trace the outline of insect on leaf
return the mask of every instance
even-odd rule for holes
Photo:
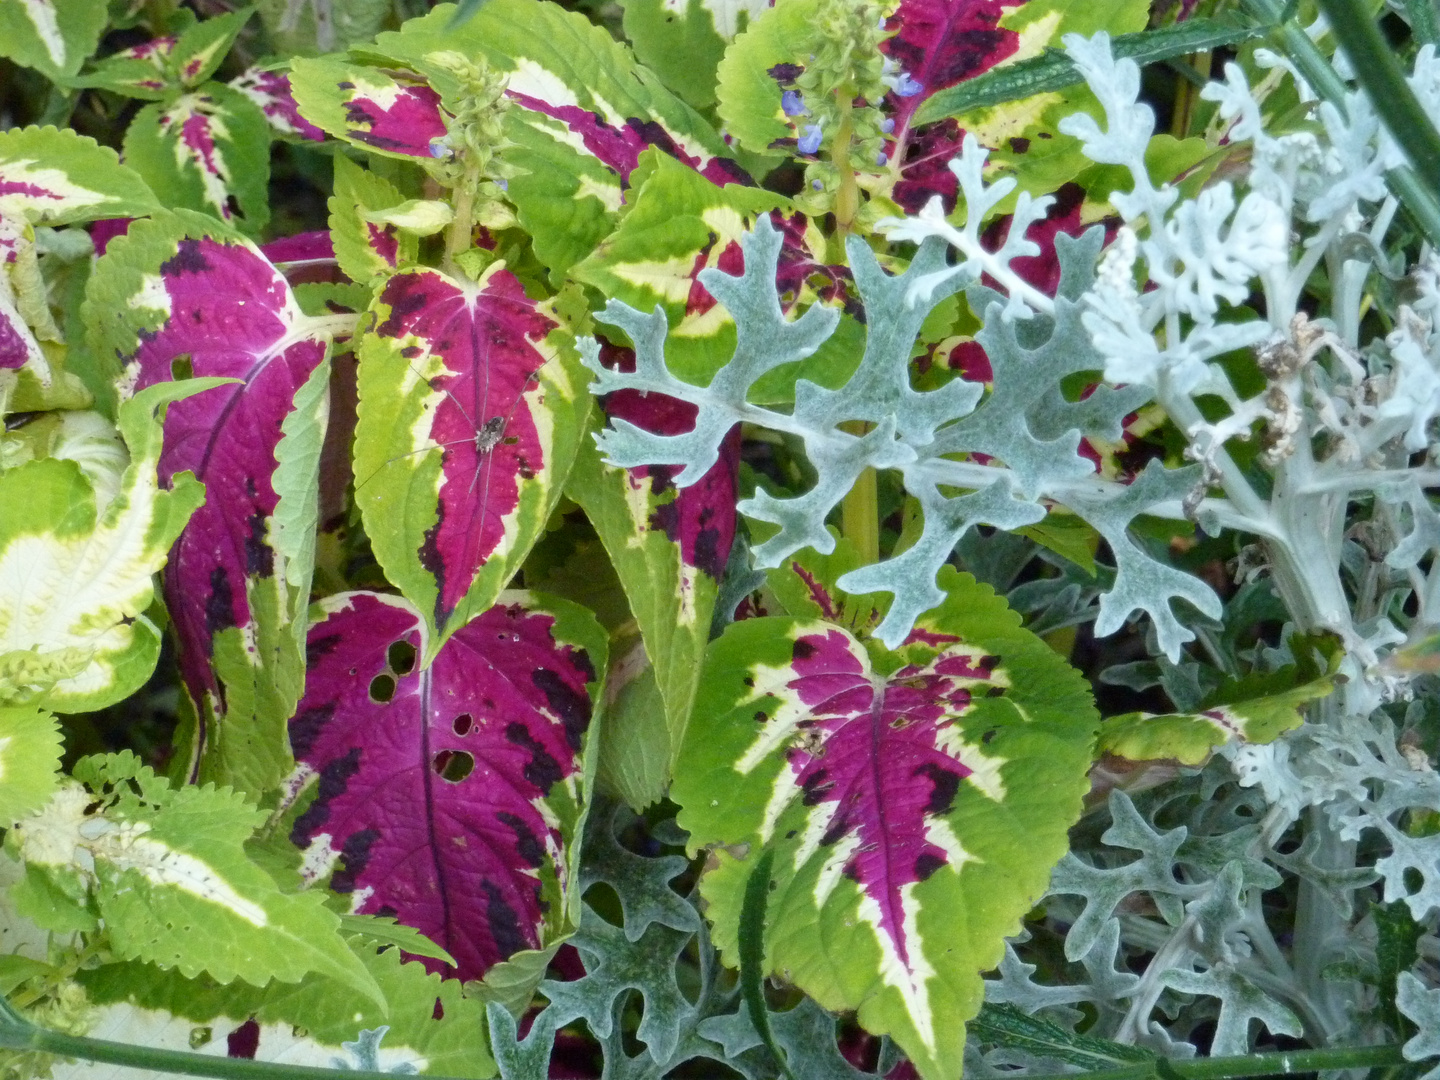
[[[371,308],[375,329],[361,342],[355,466],[357,501],[376,556],[391,582],[423,613],[428,627],[425,664],[452,633],[495,601],[540,534],[574,460],[590,405],[584,371],[559,323],[527,297],[516,278],[497,263],[480,284],[462,283],[428,267],[404,270],[387,279]]]
[[[770,617],[733,622],[709,652],[695,712],[671,788],[693,849],[718,844],[715,867],[701,883],[718,944],[733,959],[746,882],[760,848],[772,845],[776,886],[769,899],[766,964],[831,1009],[856,1009],[866,1030],[895,1037],[925,1078],[959,1075],[965,1023],[982,1002],[981,972],[998,963],[1004,942],[1045,889],[1051,867],[1066,850],[1066,830],[1078,815],[1097,720],[1083,682],[986,587],[948,569],[941,574],[947,600],[922,618],[898,653],[878,656],[838,625],[805,618]]]
[[[539,948],[568,925],[577,896],[569,891],[586,790],[585,752],[598,671],[604,671],[605,636],[588,612],[566,601],[513,592],[453,636],[428,667],[420,667],[427,632],[418,612],[398,597],[352,592],[325,600],[310,633],[307,690],[289,732],[303,775],[319,774],[318,795],[294,825],[292,836],[317,874],[332,868],[330,888],[353,895],[359,912],[391,915],[425,934],[456,958],[455,974],[470,981],[519,950]]]

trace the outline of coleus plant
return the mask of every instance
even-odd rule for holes
[[[1307,1059],[1315,1069],[1398,1063],[1432,1054],[1435,884],[1433,658],[1434,259],[1398,227],[1400,200],[1432,241],[1440,225],[1374,110],[1286,13],[1255,0],[1248,24],[1139,3],[814,0],[688,6],[626,0],[618,17],[532,0],[436,7],[268,3],[204,17],[173,3],[122,12],[98,0],[0,0],[0,52],[53,83],[0,153],[0,825],[0,1052],[18,1076],[82,1070],[46,1053],[204,1074],[207,1055],[454,1076],[535,1076],[575,1055],[581,1019],[611,1074],[661,1075],[701,1058],[747,1075],[966,1075],[1070,1065],[1184,1071],[1187,1053],[1245,1054],[1280,1036],[1384,1045]],[[1245,47],[1220,83],[1178,94],[1172,133],[1157,135],[1130,53],[1165,59],[1267,31],[1286,55]],[[1432,47],[1399,85],[1439,113]],[[1374,962],[1340,946],[1375,936]],[[1215,569],[1238,551],[1239,589]],[[1412,3],[1416,41],[1436,34]]]

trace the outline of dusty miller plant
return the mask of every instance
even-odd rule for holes
[[[1102,636],[1142,613],[1156,661],[1111,668],[1105,680],[1138,689],[1162,684],[1180,710],[1196,709],[1214,688],[1197,655],[1232,676],[1236,651],[1218,643],[1228,614],[1209,584],[1155,556],[1130,526],[1139,515],[1195,522],[1205,534],[1236,536],[1243,597],[1271,589],[1283,606],[1284,632],[1242,653],[1256,677],[1328,662],[1335,691],[1311,707],[1306,724],[1271,745],[1230,744],[1205,771],[1134,798],[1118,790],[1083,822],[1053,878],[1040,936],[1064,935],[1064,984],[1036,982],[1030,930],[1012,942],[986,996],[1101,1036],[1185,1056],[1203,1023],[1214,1055],[1245,1053],[1260,1033],[1342,1043],[1422,1030],[1406,1049],[1415,1060],[1436,1049],[1435,913],[1440,904],[1440,837],[1430,825],[1440,788],[1423,744],[1435,718],[1425,640],[1440,621],[1440,521],[1425,491],[1438,482],[1431,422],[1440,410],[1440,262],[1429,247],[1408,267],[1386,253],[1398,205],[1384,177],[1405,160],[1363,92],[1319,103],[1303,130],[1267,130],[1262,101],[1234,63],[1203,90],[1231,143],[1249,143],[1248,177],[1211,184],[1192,198],[1152,181],[1144,160],[1154,126],[1134,62],[1114,59],[1105,34],[1065,41],[1104,115],[1076,114],[1061,124],[1094,162],[1128,170],[1131,185],[1110,195],[1122,223],[1103,253],[1101,229],[1057,241],[1062,277],[1053,297],[1028,284],[1010,263],[1040,250],[1024,236],[1049,203],[1021,193],[1006,239],[991,251],[979,227],[1015,182],[984,182],[985,153],[971,137],[951,166],[962,192],[964,226],[953,224],[937,197],[915,216],[880,223],[891,239],[919,245],[905,274],[886,275],[864,242],[852,237],[846,250],[869,316],[866,355],[840,390],[799,382],[792,411],[751,404],[746,392],[763,373],[812,353],[835,326],[835,313],[819,307],[786,322],[771,283],[779,239],[765,220],[745,242],[748,272],[738,279],[710,269],[701,278],[737,319],[736,356],[703,389],[674,377],[664,366],[664,320],[615,302],[600,316],[635,340],[639,359],[633,374],[603,368],[593,346],[587,358],[601,392],[626,388],[685,398],[699,410],[691,433],[659,436],[617,420],[598,440],[611,463],[682,465],[676,483],[690,484],[714,464],[722,436],[738,421],[801,439],[818,478],[804,495],[781,499],[759,490],[740,510],[775,527],[753,551],[760,566],[776,567],[802,548],[834,550],[824,521],[866,467],[896,470],[923,512],[923,529],[890,558],[839,578],[845,591],[894,595],[877,636],[894,648],[942,597],[935,574],[977,525],[1012,531],[1061,506],[1091,525],[1107,543],[1116,568],[1089,613]],[[982,322],[993,385],[957,380],[925,393],[912,388],[907,361],[921,322],[939,301],[963,289]],[[1102,478],[1079,451],[1082,439],[1119,440],[1126,415],[1153,401],[1185,437],[1184,468],[1151,463],[1129,485]],[[966,1052],[977,1075],[1037,1063],[1036,1054],[984,1047],[984,1026]],[[1440,117],[1440,59],[1425,45],[1409,82],[1434,119]],[[1368,969],[1359,959],[1376,938],[1406,941],[1404,971]],[[1377,291],[1393,300],[1393,330],[1363,338],[1364,316]],[[1083,396],[1062,392],[1062,380],[1089,371],[1096,384]],[[1323,269],[1330,295],[1311,307],[1306,286]],[[1281,939],[1274,926],[1277,894],[1294,923]],[[1356,904],[1356,892],[1375,882],[1385,904]],[[1248,356],[1262,385],[1236,377]],[[1125,960],[1151,956],[1138,977]],[[1293,71],[1303,101],[1314,97]]]

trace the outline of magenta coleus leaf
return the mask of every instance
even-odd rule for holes
[[[315,799],[293,825],[292,840],[307,851],[307,874],[330,874],[330,887],[352,896],[357,912],[390,915],[426,934],[455,957],[457,977],[474,980],[516,951],[542,947],[568,923],[574,850],[587,794],[584,763],[594,695],[605,667],[606,636],[587,611],[565,601],[512,592],[456,633],[423,668],[425,620],[401,598],[360,592],[329,598],[309,634],[307,690],[289,730],[301,777],[317,776]]]
[[[177,403],[168,410],[159,472],[162,482],[188,471],[206,484],[206,499],[174,546],[164,573],[166,599],[178,643],[181,674],[199,714],[194,773],[261,791],[289,771],[283,729],[300,691],[303,618],[310,586],[303,537],[285,537],[280,524],[313,497],[314,475],[278,473],[287,424],[307,423],[322,433],[330,325],[303,314],[283,276],[251,243],[197,214],[163,214],[152,222],[138,222],[109,245],[86,302],[97,352],[118,358],[123,395],[152,384],[193,375],[233,378],[237,383]],[[290,420],[303,387],[316,399],[309,414]]]
[[[419,76],[404,72],[378,69],[326,58],[296,60],[290,76],[290,91],[304,120],[328,133],[369,150],[391,156],[432,159],[432,142],[447,135],[447,122],[439,94]]]
[[[423,612],[432,630],[430,649],[438,649],[446,637],[495,601],[542,530],[572,464],[589,410],[587,380],[567,332],[537,303],[529,299],[515,277],[497,263],[480,284],[461,282],[429,268],[404,269],[387,280],[371,307],[375,328],[361,342],[355,463],[357,500],[376,556],[391,581]]]
[[[1019,35],[998,25],[1002,16],[1015,5],[995,0],[903,0],[886,25],[896,32],[880,46],[896,69],[893,89],[887,97],[888,113],[895,123],[893,156],[900,154],[901,174],[892,196],[907,212],[914,213],[936,193],[944,198],[947,211],[954,208],[957,182],[947,166],[960,149],[964,133],[953,119],[916,127],[910,121],[920,105],[936,92],[981,74],[1018,51]]]
[[[325,133],[301,116],[291,91],[289,77],[284,72],[270,71],[253,66],[227,84],[244,94],[261,109],[274,131],[281,135],[319,142],[324,140]]]
[[[711,647],[671,790],[693,849],[716,847],[702,888],[722,951],[735,950],[745,887],[754,859],[767,846],[776,854],[766,929],[766,965],[831,1009],[857,1009],[864,1028],[896,1038],[925,1077],[960,1075],[965,1022],[978,1008],[984,992],[979,973],[997,964],[1004,941],[1044,890],[1051,867],[1066,849],[1066,831],[1078,814],[1097,723],[1084,682],[985,587],[948,569],[941,579],[947,601],[920,619],[909,639],[893,654],[860,640],[844,627],[813,617],[761,617],[734,622]],[[812,610],[843,609],[819,565],[801,570],[783,601]]]

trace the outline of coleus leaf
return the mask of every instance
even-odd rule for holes
[[[230,81],[228,85],[244,94],[262,110],[274,132],[283,136],[318,142],[324,141],[325,133],[302,116],[291,92],[289,76],[283,72],[267,70],[259,67],[252,67]]]
[[[96,48],[108,21],[108,5],[106,0],[0,0],[0,54],[20,65],[37,69],[53,80],[75,74]]]
[[[426,664],[452,633],[496,600],[542,531],[575,458],[590,407],[585,374],[567,334],[498,262],[479,283],[460,282],[428,267],[403,270],[388,278],[371,307],[375,329],[360,343],[359,402],[355,453],[356,497],[375,554],[390,581],[423,613],[428,628]]]
[[[139,174],[120,162],[115,151],[71,130],[34,126],[0,132],[0,202],[6,215],[34,224],[62,225],[114,217],[143,216],[158,208],[158,202]]]
[[[196,210],[257,234],[269,218],[268,193],[270,126],[264,113],[245,93],[219,82],[209,82],[168,101],[153,103],[142,108],[127,128],[124,140],[124,158],[172,208]]]
[[[421,931],[456,958],[458,977],[473,980],[517,951],[540,948],[572,923],[579,892],[572,889],[587,786],[585,746],[606,649],[605,635],[585,609],[558,599],[514,592],[454,634],[427,668],[418,663],[427,650],[425,621],[404,599],[372,593],[348,593],[325,600],[310,631],[307,692],[289,729],[302,776],[319,775],[318,792],[291,832],[317,874],[332,869],[330,888],[354,896],[358,912],[388,914]]]
[[[291,92],[303,118],[329,134],[372,152],[398,158],[432,158],[431,141],[444,137],[448,129],[438,94],[421,78],[328,58],[295,60],[290,77]]]
[[[312,973],[324,975],[385,1008],[384,992],[339,935],[339,917],[325,907],[320,893],[282,894],[274,880],[247,856],[244,844],[268,816],[228,788],[172,786],[129,753],[83,760],[73,769],[77,782],[68,780],[41,810],[17,823],[6,835],[6,849],[26,863],[27,883],[47,882],[72,897],[83,897],[105,923],[110,951],[120,959],[145,961],[193,977],[205,971],[222,984],[238,978],[259,987],[273,979],[293,983]]]
[[[327,354],[334,321],[305,317],[284,278],[248,240],[199,215],[178,212],[137,224],[112,243],[91,277],[85,309],[96,353],[117,357],[124,370],[121,386],[142,388],[190,375],[234,377],[238,383],[173,407],[166,419],[166,448],[159,465],[162,479],[187,471],[206,482],[207,499],[176,542],[164,578],[184,683],[199,712],[191,773],[260,792],[278,782],[290,769],[284,726],[300,693],[305,614],[312,566],[305,519],[312,514],[328,376]]]
[[[177,81],[186,88],[192,88],[207,80],[225,58],[238,35],[255,10],[253,6],[217,15],[211,15],[194,23],[180,34],[169,56],[169,67]]]
[[[334,981],[312,974],[293,986],[257,989],[240,982],[223,985],[204,975],[191,979],[134,962],[111,963],[80,973],[77,978],[94,1010],[87,1036],[139,1045],[293,1065],[407,1073],[407,1065],[422,1074],[483,1079],[495,1074],[483,1033],[483,1005],[462,995],[459,983],[428,973],[419,963],[403,962],[398,950],[351,945],[385,995],[388,1011],[369,999],[335,993]]]
[[[369,282],[417,259],[419,238],[393,224],[372,222],[361,216],[367,211],[386,209],[403,203],[404,197],[389,181],[337,154],[334,167],[334,193],[329,200],[329,226],[336,258],[342,271],[355,282]]]
[[[134,693],[152,673],[159,654],[160,632],[145,614],[153,599],[153,576],[165,563],[168,550],[204,497],[202,486],[189,473],[161,467],[166,486],[157,485],[157,468],[162,460],[160,411],[196,394],[218,396],[216,379],[151,387],[122,404],[118,421],[131,457],[106,505],[98,508],[96,490],[76,461],[51,456],[0,472],[0,704],[38,698],[55,711],[78,712],[101,708]]]
[[[701,882],[718,945],[733,958],[746,880],[758,851],[769,845],[776,853],[766,965],[831,1009],[856,1009],[866,1029],[895,1037],[924,1077],[959,1075],[966,1020],[977,1012],[983,995],[980,973],[999,962],[1004,942],[1045,889],[1051,867],[1066,850],[1066,830],[1078,815],[1097,720],[1085,684],[986,587],[948,568],[941,573],[946,600],[920,620],[897,654],[873,653],[839,626],[810,618],[768,617],[734,622],[710,649],[695,712],[671,788],[693,851],[713,844],[714,867]]]
[[[769,0],[703,0],[682,9],[659,0],[623,0],[623,24],[626,36],[640,61],[659,75],[666,85],[692,106],[703,110],[715,103],[715,71],[728,43],[769,7]]]
[[[891,197],[912,213],[937,193],[953,206],[957,180],[945,165],[960,150],[963,132],[953,120],[942,120],[925,128],[915,125],[915,113],[936,93],[974,77],[1013,56],[1020,47],[1020,35],[998,24],[1009,7],[999,0],[903,0],[887,25],[896,32],[881,44],[881,50],[898,67],[906,94],[895,89],[887,96],[888,115],[894,122],[894,146],[889,155],[899,163],[899,175]]]
[[[85,75],[69,80],[68,86],[101,89],[145,100],[162,100],[171,93],[174,87],[169,59],[174,51],[177,39],[167,35],[150,39],[112,54],[97,62],[92,70]]]
[[[379,35],[377,50],[429,73],[447,102],[458,89],[453,77],[426,57],[455,50],[485,57],[493,69],[508,72],[508,96],[520,107],[507,113],[504,133],[513,144],[503,156],[520,173],[509,180],[507,194],[534,243],[537,255],[556,279],[612,232],[640,154],[652,145],[718,183],[749,179],[727,155],[725,142],[700,115],[669,92],[649,70],[636,64],[625,48],[582,14],[531,0],[489,0],[474,17],[457,29],[451,27],[452,5],[439,5],[427,16],[407,22],[401,32]]]
[[[1097,750],[1133,761],[1172,759],[1186,765],[1202,765],[1216,748],[1231,742],[1266,744],[1304,723],[1304,707],[1331,694],[1343,653],[1333,636],[1293,635],[1288,643],[1298,662],[1271,672],[1255,673],[1240,679],[1229,679],[1193,713],[1155,714],[1134,712],[1106,719],[1100,730]]]
[[[283,56],[306,56],[342,50],[353,44],[371,41],[392,15],[393,9],[388,0],[347,0],[343,4],[331,0],[261,0],[258,6],[268,39],[276,53]]]
[[[52,715],[34,706],[0,706],[0,821],[5,828],[43,806],[50,798],[58,785],[63,743],[58,724]]]

